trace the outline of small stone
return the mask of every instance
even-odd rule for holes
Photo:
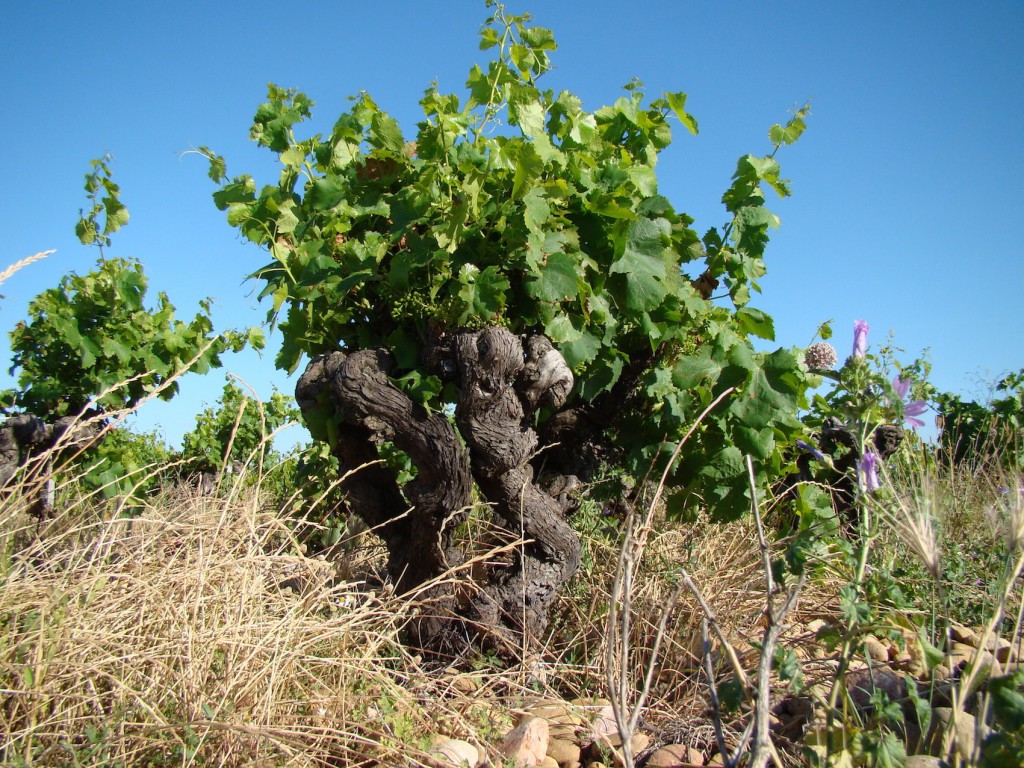
[[[611,766],[613,759],[612,755],[614,748],[605,740],[600,742],[591,742],[584,747],[581,751],[581,760],[585,765],[591,762],[603,762]]]
[[[974,716],[962,712],[957,715],[955,745],[957,752],[964,761],[970,761],[974,749],[976,725]],[[937,752],[941,750],[943,738],[952,717],[952,709],[947,707],[934,707],[932,711],[932,720],[931,735],[928,743],[932,746],[930,751]]]
[[[560,768],[560,763],[550,756],[545,756],[544,760],[539,764],[540,768]]]
[[[680,744],[670,744],[662,747],[655,751],[649,758],[646,764],[647,768],[678,768],[686,763],[688,755],[687,753],[688,747]]]
[[[973,646],[958,641],[953,643],[947,655],[951,660],[955,658],[957,661],[970,660],[973,656],[977,648]]]
[[[961,643],[974,648],[978,647],[980,640],[978,634],[969,628],[954,623],[950,628],[950,637],[956,643]]]
[[[944,681],[949,679],[952,675],[950,667],[945,662],[937,665],[933,668],[932,673],[933,676],[936,681]]]
[[[993,636],[989,638],[985,644],[985,650],[993,654],[999,663],[1004,663],[1010,661],[1012,653],[1012,644],[1005,638]]]
[[[553,737],[549,739],[547,750],[547,755],[553,758],[560,764],[566,764],[574,761],[579,762],[581,751],[579,746],[573,741],[561,738],[555,738]]]
[[[591,721],[589,737],[592,741],[616,747],[621,744],[621,737],[619,733],[612,706],[608,704],[598,710]]]
[[[549,739],[548,722],[542,718],[533,717],[524,721],[510,732],[504,739],[499,747],[499,751],[506,757],[515,759],[517,765],[523,768],[540,765],[546,756]]]
[[[936,757],[925,755],[908,756],[904,764],[904,768],[941,768],[941,760]]]
[[[889,660],[889,652],[887,648],[883,643],[873,636],[866,636],[864,643],[864,647],[867,654],[873,661],[880,663],[887,663]]]
[[[829,623],[823,619],[815,619],[809,622],[806,625],[808,631],[816,635],[829,626]]]
[[[635,757],[645,750],[650,744],[650,737],[643,733],[637,732],[632,735],[631,742],[632,754]],[[614,768],[623,768],[625,762],[622,756],[622,747],[612,750],[612,760]]]
[[[650,746],[651,739],[646,733],[638,732],[633,734],[631,741],[632,749],[634,756],[638,755]]]
[[[544,701],[530,706],[526,711],[523,719],[530,717],[542,717],[549,722],[549,735],[552,739],[557,738],[570,741],[574,740],[578,731],[585,728],[587,720],[572,705],[565,702],[553,701]]]
[[[970,665],[975,662],[978,666],[983,679],[992,674],[1000,674],[1000,667],[994,656],[988,652],[957,642],[953,646],[947,656],[947,662],[952,669],[956,669],[962,664]],[[974,662],[975,655],[978,661]]]
[[[437,768],[473,768],[479,761],[479,753],[476,747],[462,740],[440,737],[436,737],[428,753],[430,764]]]
[[[662,747],[655,751],[649,758],[646,764],[649,768],[679,768],[683,766],[695,765],[700,766],[704,764],[704,759],[701,751],[682,744],[670,744]]]
[[[888,669],[853,671],[847,675],[846,684],[851,700],[859,712],[864,713],[870,711],[873,706],[872,699],[873,695],[880,694],[889,702],[897,702],[903,699],[907,694],[907,684],[902,676]]]
[[[906,670],[914,664],[914,658],[908,651],[902,650],[897,653],[893,660],[893,665],[902,670]]]

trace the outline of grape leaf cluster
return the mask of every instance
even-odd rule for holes
[[[83,275],[72,273],[64,276],[56,287],[45,290],[29,302],[27,322],[18,322],[9,335],[12,354],[11,373],[18,372],[17,388],[0,394],[0,412],[28,412],[49,420],[81,414],[90,408],[96,414],[132,408],[154,391],[160,399],[169,400],[179,391],[175,376],[187,369],[201,373],[220,365],[223,352],[241,350],[247,343],[260,350],[265,344],[260,329],[214,334],[208,301],[201,302],[200,310],[189,322],[176,318],[175,309],[164,292],[158,293],[155,306],[146,306],[148,281],[139,260],[100,257],[95,269]],[[84,187],[93,206],[83,213],[75,229],[83,244],[104,248],[110,245],[111,235],[127,223],[129,214],[111,177],[111,157],[93,160]]]
[[[605,431],[629,469],[642,476],[672,440],[724,389],[736,388],[730,400],[708,418],[673,476],[672,510],[709,506],[723,519],[739,515],[750,505],[742,455],[754,456],[761,481],[780,476],[789,466],[783,450],[803,431],[796,416],[812,378],[794,350],[756,353],[752,338],[774,339],[772,318],[749,304],[765,271],[764,250],[777,218],[765,205],[765,189],[790,194],[774,156],[742,156],[723,199],[728,222],[699,237],[690,218],[659,193],[655,164],[678,126],[693,134],[699,129],[680,91],[650,100],[635,80],[612,105],[588,112],[575,94],[542,88],[556,45],[552,32],[492,2],[493,12],[481,32],[481,49],[494,54],[486,66],[472,66],[463,96],[428,87],[420,102],[424,117],[410,138],[367,92],[356,95],[329,133],[300,137],[300,125],[312,115],[313,101],[297,90],[270,85],[267,100],[256,112],[250,138],[276,155],[281,167],[277,182],[259,186],[250,174],[228,178],[224,159],[207,149],[216,204],[243,236],[269,252],[269,262],[253,273],[284,340],[276,364],[291,373],[306,355],[386,346],[413,391],[431,408],[443,408],[446,390],[423,373],[420,356],[429,340],[446,331],[500,324],[519,334],[544,333],[557,347],[578,378],[574,403],[595,404],[626,377],[635,380],[627,405]],[[768,135],[774,150],[796,140],[803,130],[806,106]]]

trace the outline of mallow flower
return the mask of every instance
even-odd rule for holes
[[[852,356],[856,358],[865,358],[867,349],[867,336],[870,326],[865,320],[856,320],[854,324],[854,338]]]
[[[878,455],[871,451],[865,451],[862,457],[857,463],[858,476],[861,488],[868,493],[873,492],[881,487],[881,483],[878,476],[877,469],[877,465]]]
[[[904,410],[904,415],[905,421],[916,427],[924,427],[924,422],[917,417],[923,414],[928,409],[925,401],[919,400],[915,400],[906,403]],[[905,380],[898,376],[893,379],[892,384],[894,390],[897,396],[901,401],[905,400],[909,392],[911,382],[909,379]]]
[[[825,455],[819,450],[805,441],[798,439],[796,442],[797,446],[803,451],[810,454],[819,461],[825,461]]]

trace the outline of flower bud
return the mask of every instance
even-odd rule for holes
[[[836,350],[830,344],[823,342],[818,342],[811,345],[805,350],[804,361],[808,368],[814,371],[832,370],[836,364],[838,359]]]

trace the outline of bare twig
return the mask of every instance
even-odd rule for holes
[[[703,661],[703,667],[707,681],[712,711],[712,716],[719,753],[725,757],[728,753],[722,725],[721,710],[718,696],[717,687],[711,656],[712,647],[708,633],[709,620],[706,613],[701,624],[701,630]]]
[[[751,493],[751,507],[756,523],[766,583],[766,602],[765,615],[767,623],[763,637],[758,673],[757,694],[754,712],[754,727],[750,766],[754,768],[761,768],[771,759],[781,768],[782,764],[771,740],[769,729],[771,702],[771,674],[776,644],[785,627],[783,623],[786,617],[795,606],[806,579],[806,574],[802,573],[796,585],[791,588],[782,606],[776,609],[774,599],[775,586],[772,572],[770,548],[765,536],[757,496],[757,486],[751,457],[747,455],[746,459]]]
[[[652,652],[645,671],[643,686],[634,704],[630,707],[630,644],[633,585],[652,525],[653,518],[670,473],[682,449],[700,424],[714,408],[734,391],[730,386],[705,408],[678,442],[666,465],[643,520],[639,524],[633,514],[629,516],[611,590],[606,628],[606,678],[616,724],[622,742],[622,756],[626,768],[633,768],[632,734],[638,723],[649,694],[659,650],[666,630],[668,618],[682,588],[677,589],[663,609]]]
[[[707,621],[717,637],[739,683],[745,692],[750,695],[752,688],[750,681],[743,667],[735,650],[724,634],[714,612],[689,574],[685,569],[681,569],[681,576],[684,584],[695,597]]]
[[[753,768],[763,768],[770,759],[781,768],[782,762],[770,738],[771,676],[775,649],[785,628],[784,619],[795,608],[806,579],[804,573],[790,590],[781,606],[775,604],[776,585],[772,571],[770,547],[765,534],[757,496],[757,486],[751,458],[746,456],[751,495],[751,510],[755,519],[766,587],[765,614],[766,625],[762,640],[756,689],[751,684],[732,646],[725,637],[710,606],[687,572],[682,570],[683,581],[693,594],[704,613],[702,628],[704,647],[704,669],[709,681],[709,689],[719,749],[727,766],[736,765],[751,738],[749,765]],[[748,723],[743,736],[731,756],[727,753],[722,729],[720,709],[710,659],[710,644],[707,637],[707,626],[713,628],[744,692],[753,705],[753,719]]]

